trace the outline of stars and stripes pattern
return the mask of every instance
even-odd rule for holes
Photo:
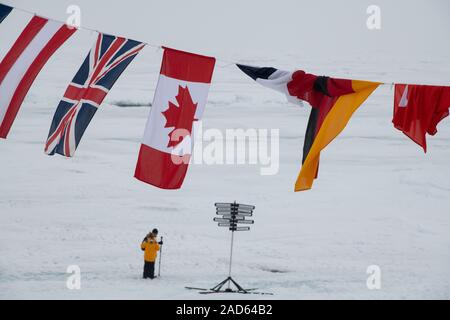
[[[122,73],[145,45],[140,42],[124,38],[103,34],[99,34],[97,41],[86,58],[84,62],[68,87],[56,110],[45,147],[45,152],[49,155],[59,154],[68,157],[73,157],[76,150],[85,131],[94,115],[108,93]]]

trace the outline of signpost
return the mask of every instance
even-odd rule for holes
[[[236,282],[231,276],[232,272],[233,253],[234,243],[234,232],[250,231],[250,225],[254,224],[254,220],[248,219],[253,216],[253,213],[255,206],[235,203],[215,203],[217,218],[216,216],[213,220],[219,224],[217,226],[227,228],[231,231],[231,240],[229,264],[228,277],[223,281],[214,287],[209,289],[190,287],[186,287],[186,289],[197,290],[202,294],[225,293],[257,294],[266,294],[271,295],[271,293],[254,292],[255,289],[245,289]],[[234,284],[235,289],[231,288]]]
[[[242,227],[238,225],[244,224],[249,225],[254,224],[254,220],[245,219],[253,216],[253,210],[256,208],[253,206],[235,203],[215,203],[216,211],[216,215],[221,216],[213,219],[217,222],[219,227],[227,227],[231,232],[231,242],[228,277],[223,281],[210,290],[214,292],[226,292],[249,293],[247,289],[242,288],[231,276],[233,256],[234,240],[234,232],[248,231],[250,230],[250,226]],[[236,287],[237,291],[233,290],[231,287],[232,283]],[[223,287],[228,284],[228,288],[223,291],[221,291]]]

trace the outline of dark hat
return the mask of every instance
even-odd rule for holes
[[[156,235],[158,234],[158,229],[154,228],[156,229],[153,229],[152,233]]]

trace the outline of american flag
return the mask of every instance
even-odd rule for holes
[[[145,46],[143,43],[128,39],[104,34],[99,34],[98,39],[70,84],[65,93],[56,110],[45,147],[45,153],[49,155],[59,154],[68,157],[72,157],[76,150],[85,131],[98,108],[116,81],[139,52]]]

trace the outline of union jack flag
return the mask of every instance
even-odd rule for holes
[[[98,39],[70,84],[65,93],[56,110],[45,147],[45,153],[49,155],[59,154],[68,157],[73,156],[88,125],[111,88],[122,73],[145,45],[136,41],[104,34],[99,34]]]

